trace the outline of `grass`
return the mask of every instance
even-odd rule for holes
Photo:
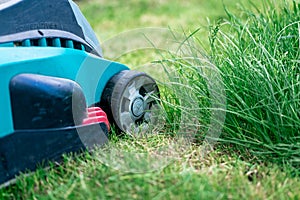
[[[212,20],[227,16],[223,8],[223,4],[218,0],[206,1],[191,0],[184,2],[177,0],[156,0],[151,2],[144,0],[119,1],[115,0],[110,1],[104,0],[90,0],[84,1],[84,0],[78,2],[83,12],[88,19],[101,41],[104,41],[113,36],[121,32],[141,27],[143,28],[148,27],[161,27],[165,28],[169,26],[173,29],[178,29],[181,31],[183,27],[186,30],[193,30],[207,23],[207,16]],[[231,0],[224,0],[224,3],[230,8],[235,8],[236,10],[237,1]],[[247,4],[247,0],[238,1]]]
[[[199,39],[195,32],[188,36],[182,48],[189,48],[188,55],[180,56],[172,54],[168,60],[164,55],[163,63],[171,82],[167,88],[166,102],[165,109],[170,111],[169,117],[172,122],[177,119],[182,120],[182,115],[186,115],[186,121],[196,118],[198,123],[192,122],[189,126],[193,125],[196,136],[205,134],[202,138],[209,136],[211,141],[219,138],[221,130],[211,135],[217,129],[223,128],[221,141],[226,143],[233,144],[239,149],[250,150],[253,156],[257,156],[264,160],[282,163],[289,162],[299,167],[300,162],[299,151],[300,115],[299,108],[300,104],[299,59],[299,14],[300,4],[295,2],[284,2],[275,6],[274,2],[263,4],[261,10],[254,6],[252,11],[247,8],[242,8],[243,18],[228,12],[228,19],[218,20],[216,24],[210,26],[210,57],[200,61],[203,56],[201,49],[195,44],[195,40]],[[207,69],[207,59],[211,59],[215,66]],[[176,98],[172,105],[168,103]],[[176,69],[169,73],[170,69]],[[176,114],[180,117],[175,118]]]
[[[288,198],[295,199],[299,198],[299,193],[295,190],[300,186],[298,178],[294,178],[288,167],[283,168],[273,164],[264,164],[260,163],[254,164],[241,160],[237,155],[224,147],[220,146],[217,150],[212,152],[206,157],[201,157],[201,146],[189,146],[180,151],[175,148],[183,148],[174,144],[170,138],[161,136],[154,136],[147,139],[137,139],[118,140],[114,147],[124,148],[131,152],[141,151],[147,152],[150,157],[146,156],[142,159],[139,156],[138,160],[132,155],[126,158],[114,157],[119,162],[123,162],[133,164],[130,168],[108,165],[103,158],[104,154],[115,156],[111,148],[90,154],[78,156],[66,156],[64,163],[55,166],[47,170],[41,169],[37,171],[34,175],[18,180],[15,186],[7,188],[5,192],[0,194],[2,199],[18,198],[29,199],[140,199],[183,199],[187,198],[192,199],[275,199],[283,199]],[[156,149],[167,144],[173,146],[173,150],[180,153],[169,152],[173,158],[159,169],[154,171],[141,169],[140,163],[134,165],[135,161],[144,161],[145,166],[154,164],[150,156],[158,156],[155,152]]]
[[[300,7],[298,3],[276,3],[268,1],[262,4],[249,5],[246,0],[238,10],[235,1],[224,0],[227,10],[217,1],[201,1],[191,0],[184,4],[179,1],[129,1],[125,2],[100,0],[102,1],[80,1],[80,6],[102,41],[122,31],[137,27],[154,26],[169,26],[177,31],[183,32],[184,41],[177,38],[181,48],[177,53],[165,51],[148,50],[136,51],[123,55],[116,59],[137,68],[147,62],[158,63],[161,67],[158,74],[164,72],[168,81],[160,82],[162,97],[164,127],[158,130],[164,134],[152,135],[141,138],[124,137],[119,138],[112,132],[110,146],[82,155],[65,155],[63,163],[54,163],[47,169],[40,168],[31,176],[22,176],[16,180],[16,184],[0,190],[0,199],[162,199],[299,199],[300,195],[297,189],[300,185],[299,176],[299,117],[300,96],[299,57],[299,15]],[[210,18],[205,34],[205,26],[198,31],[198,26],[207,24],[206,16]],[[188,137],[177,137],[176,134],[192,137],[192,144]],[[213,148],[205,148],[207,143],[214,144]],[[214,143],[217,136],[221,136],[218,143]],[[208,65],[208,60],[212,61],[215,65]]]
[[[244,10],[247,17],[247,21],[243,22],[236,16],[229,14],[229,21],[225,21],[213,28],[213,35],[211,35],[212,58],[221,71],[227,93],[227,119],[225,125],[224,138],[230,142],[247,148],[252,150],[255,155],[261,156],[266,159],[292,162],[299,167],[300,162],[299,155],[300,145],[299,141],[300,125],[300,114],[299,110],[300,102],[299,50],[300,46],[299,33],[299,27],[300,19],[298,14],[300,10],[300,4],[295,2],[291,3],[286,2],[279,4],[277,9],[271,9],[277,6],[272,3],[268,3],[254,15],[252,11]],[[223,26],[230,28],[226,32],[222,31]]]

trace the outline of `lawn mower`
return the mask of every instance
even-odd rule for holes
[[[14,178],[21,173],[35,170],[37,166],[60,160],[63,154],[80,151],[103,145],[107,142],[111,123],[115,126],[117,130],[125,132],[135,131],[151,123],[153,118],[152,111],[156,104],[153,94],[158,94],[158,87],[154,80],[145,73],[131,70],[125,65],[104,59],[101,48],[94,32],[76,4],[70,0],[0,0],[0,90],[1,94],[0,115],[1,122],[0,129],[0,185]]]

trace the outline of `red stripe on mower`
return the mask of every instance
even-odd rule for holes
[[[83,125],[85,125],[97,123],[105,123],[108,129],[109,130],[110,130],[110,126],[106,113],[99,107],[90,107],[88,108],[87,109],[87,119],[86,117],[83,121]]]

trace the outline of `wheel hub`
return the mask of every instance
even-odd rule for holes
[[[133,115],[136,117],[140,117],[144,112],[144,99],[141,97],[136,98],[134,101],[133,101],[131,110]]]

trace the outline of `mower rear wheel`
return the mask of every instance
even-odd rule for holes
[[[158,87],[156,83],[153,78],[144,73],[131,70],[124,70],[112,77],[107,84],[102,96],[101,100],[101,104],[108,115],[110,121],[114,123],[121,131],[128,133],[137,133],[142,130],[148,129],[150,124],[152,125],[156,123],[157,116],[155,114],[158,109],[157,97],[159,97],[159,92]]]

